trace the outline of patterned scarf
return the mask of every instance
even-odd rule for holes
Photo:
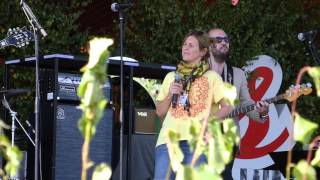
[[[177,67],[177,71],[180,75],[185,81],[192,72],[192,77],[195,78],[202,76],[209,68],[209,63],[208,65],[207,61],[201,61],[200,63],[196,64],[187,64],[186,62],[182,61],[181,60]]]
[[[200,63],[196,64],[187,64],[186,62],[182,61],[181,60],[177,67],[177,73],[182,77],[183,87],[183,88],[188,95],[190,90],[191,84],[195,78],[197,78],[201,76],[207,71],[209,70],[209,65],[207,61],[201,61]],[[186,102],[184,106],[184,110],[188,111],[189,116],[190,114],[190,106],[189,97],[187,97]]]

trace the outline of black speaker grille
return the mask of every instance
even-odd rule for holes
[[[56,127],[56,133],[54,167],[53,166],[54,175],[54,179],[59,180],[77,180],[81,179],[81,155],[83,140],[83,138],[78,128],[78,121],[81,116],[81,110],[76,107],[76,106],[60,104],[57,108]],[[112,109],[106,109],[104,115],[104,116],[98,124],[96,133],[91,142],[90,149],[90,160],[97,164],[105,162],[111,165],[112,151],[113,113]],[[90,170],[88,175],[88,179],[91,179],[92,170]]]

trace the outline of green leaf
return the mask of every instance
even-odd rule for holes
[[[179,141],[180,135],[173,130],[169,129],[168,132],[168,136],[170,141],[174,143],[177,143]]]
[[[86,92],[87,86],[90,82],[94,81],[94,75],[92,71],[86,71],[82,76],[80,84],[77,90],[77,95],[81,98],[83,98],[84,97]]]
[[[110,55],[109,54],[106,50],[109,46],[113,44],[113,40],[112,39],[100,38],[94,38],[94,39],[90,41],[90,50],[89,55],[90,53],[89,61],[86,67],[90,69],[96,67],[96,66],[100,61],[102,57],[102,60],[106,60],[106,57]]]
[[[295,117],[294,126],[294,139],[304,144],[305,144],[309,143],[313,132],[318,128],[318,124],[315,123],[309,120],[302,117],[298,114],[296,113]]]
[[[77,92],[78,96],[81,98],[81,102],[80,106],[83,112],[82,116],[78,123],[78,126],[84,137],[87,129],[90,134],[87,134],[90,139],[92,138],[96,131],[96,126],[102,117],[103,115],[104,109],[107,103],[104,96],[102,88],[106,78],[105,62],[109,53],[107,49],[113,42],[111,39],[99,38],[94,38],[90,43],[90,55],[88,64],[81,70],[84,71],[82,79]]]
[[[179,143],[179,134],[170,129],[169,129],[167,133],[168,136],[168,140],[167,145],[169,153],[171,166],[173,171],[177,172],[181,167],[182,166],[181,163],[183,159],[184,156],[180,148]]]
[[[221,173],[224,169],[226,164],[231,160],[232,156],[232,152],[235,141],[235,137],[236,131],[232,130],[234,128],[228,128],[228,127],[232,121],[231,120],[227,121],[227,126],[228,130],[224,135],[221,130],[221,123],[215,120],[211,120],[209,123],[208,130],[211,135],[209,139],[209,149],[207,153],[208,163],[209,167],[208,168],[212,171],[216,171],[214,172]]]
[[[296,166],[295,166],[293,170],[293,174],[296,179],[303,179],[303,175],[306,174],[306,179],[309,180],[316,180],[316,173],[315,169],[311,166],[304,160],[300,160]]]
[[[87,150],[90,144],[91,139],[95,135],[98,123],[99,123],[101,118],[102,118],[107,101],[103,93],[102,87],[105,82],[106,78],[106,73],[105,66],[107,58],[109,55],[108,46],[112,44],[113,40],[102,38],[103,39],[95,38],[90,43],[90,52],[89,61],[87,65],[81,69],[84,73],[80,84],[77,93],[81,99],[80,107],[83,112],[81,117],[78,123],[78,127],[84,137],[84,144],[83,149]],[[107,168],[105,164],[100,166],[98,166],[93,176],[94,179],[101,179],[110,178],[111,173],[110,168]],[[81,167],[88,167],[88,168],[94,164],[94,162],[90,162],[84,161]],[[88,159],[89,152],[83,152],[84,158],[82,159]],[[87,171],[87,168],[83,168],[82,171]]]
[[[315,156],[313,160],[311,162],[312,166],[316,166],[320,167],[320,149],[318,148],[315,154]]]
[[[5,166],[5,171],[11,176],[15,176],[18,171],[19,167],[20,167],[20,163],[23,157],[22,153],[21,152],[16,146],[7,146],[5,150],[5,156],[8,161]]]
[[[320,96],[320,67],[313,67],[308,70],[308,74],[312,77],[316,87],[317,95],[318,96]]]
[[[94,171],[92,176],[92,180],[106,180],[110,179],[111,175],[112,174],[111,169],[107,164],[103,163],[102,163],[97,166],[96,167]]]
[[[4,121],[0,120],[0,134],[4,133],[1,131],[4,129],[8,129],[11,127],[4,122]]]
[[[204,168],[203,166],[198,168],[192,168],[189,166],[183,166],[179,172],[178,172],[176,176],[176,180],[222,180],[222,177],[218,173],[210,171]]]
[[[224,97],[227,103],[233,106],[235,102],[235,100],[237,96],[237,92],[236,87],[231,84],[227,83],[224,83],[224,89],[223,94],[224,92]]]
[[[202,124],[201,123],[203,122],[197,121],[192,121],[191,124],[189,132],[190,132],[190,136],[193,137],[192,139],[188,141],[188,142],[190,146],[191,151],[194,151],[196,147],[196,144],[200,142],[198,141],[200,140],[196,137],[199,137]],[[201,143],[200,141],[201,145],[200,147],[201,149],[201,153],[204,149],[203,145],[204,146],[205,145],[203,141]]]

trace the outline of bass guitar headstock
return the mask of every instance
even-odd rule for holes
[[[288,89],[284,95],[284,99],[285,99],[290,102],[294,101],[295,100],[302,95],[309,95],[312,91],[312,84],[310,83],[305,83],[307,84],[295,85],[297,86],[292,86]]]

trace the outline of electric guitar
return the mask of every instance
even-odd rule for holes
[[[6,38],[2,40],[0,40],[0,48],[3,48],[9,46],[14,46],[20,48],[25,46],[29,44],[29,42],[34,40],[33,34],[25,27],[21,28],[17,27],[18,28],[9,29]]]
[[[307,95],[311,93],[312,92],[311,83],[306,83],[308,84],[304,84],[297,86],[299,87],[292,87],[285,91],[287,92],[279,95],[269,99],[263,100],[270,104],[276,102],[280,100],[286,100],[290,102],[291,102],[295,100],[300,96],[303,95]],[[239,115],[241,113],[246,113],[251,111],[255,109],[255,104],[249,104],[251,105],[240,106],[235,108],[227,117],[228,118],[232,118]]]

